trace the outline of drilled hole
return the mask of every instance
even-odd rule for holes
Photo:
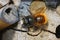
[[[5,12],[8,14],[10,13],[11,9],[12,8],[8,8],[8,10],[7,8]]]

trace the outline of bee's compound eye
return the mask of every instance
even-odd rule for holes
[[[27,16],[22,20],[24,20],[24,24],[31,25],[33,22],[33,18],[29,16]]]

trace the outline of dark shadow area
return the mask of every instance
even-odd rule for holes
[[[11,28],[17,27],[18,24],[18,22],[15,23],[15,24],[10,25],[9,27],[6,28],[6,29],[0,31],[0,40],[2,40],[3,37],[3,35],[5,32],[9,31]],[[12,33],[12,36],[11,36],[10,40],[12,40],[14,36],[15,31],[9,32],[9,33]],[[9,34],[6,35],[8,36]],[[13,32],[13,33],[12,32]]]
[[[28,2],[31,1],[44,1],[42,0],[21,0],[24,1]]]
[[[10,4],[14,4],[13,0],[10,0],[9,3]]]
[[[25,1],[28,2],[33,0],[23,0],[21,1]]]
[[[58,5],[59,7],[60,3],[60,0],[44,0],[45,3],[48,8],[52,9],[56,9]]]
[[[60,38],[60,25],[58,25],[56,29],[56,34],[55,34],[57,38]]]

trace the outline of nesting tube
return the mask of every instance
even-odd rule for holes
[[[18,13],[17,9],[15,5],[11,4],[12,5],[7,5],[5,6],[0,14],[0,30],[1,30],[15,23],[19,20]]]

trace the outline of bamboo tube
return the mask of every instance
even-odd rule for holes
[[[1,30],[8,27],[9,26],[13,24],[18,21],[19,17],[18,19],[18,12],[16,6],[15,7],[12,3],[11,5],[7,5],[5,6],[0,14],[0,30]]]

